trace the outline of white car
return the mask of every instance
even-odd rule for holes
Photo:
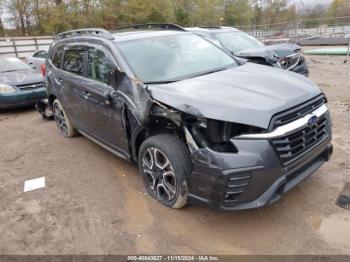
[[[36,51],[30,55],[31,56],[26,57],[25,62],[33,68],[33,69],[40,70],[42,64],[45,64],[45,61],[47,57],[48,53],[46,50],[38,50]]]

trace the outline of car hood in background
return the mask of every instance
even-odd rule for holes
[[[312,82],[308,79],[298,74],[288,72],[283,70],[251,63],[247,63],[244,65],[223,71],[168,84],[150,85],[147,87],[154,99],[178,110],[197,116],[203,116],[207,118],[250,125],[267,129],[271,118],[275,114],[304,102],[320,94],[320,89]]]
[[[283,57],[296,53],[296,51],[301,49],[300,46],[299,46],[295,44],[291,44],[287,43],[288,44],[283,44],[269,45],[259,48],[249,49],[236,52],[232,53],[235,55],[241,57],[249,58],[250,57],[261,57],[268,58],[270,61],[275,59],[275,56],[282,57]]]
[[[15,86],[18,85],[22,85],[34,83],[43,82],[44,80],[42,75],[41,72],[33,70],[25,70],[21,71],[13,71],[4,73],[0,73],[0,83],[2,84],[6,84]]]

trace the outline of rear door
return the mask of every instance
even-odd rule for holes
[[[88,121],[88,117],[86,114],[88,108],[85,108],[82,102],[86,94],[84,92],[84,87],[87,83],[87,79],[85,77],[86,73],[87,47],[82,45],[70,45],[65,47],[64,56],[61,74],[57,75],[54,80],[57,86],[61,86],[60,98],[63,106],[68,115],[69,118],[77,128],[82,129],[87,129],[91,128],[87,125]]]

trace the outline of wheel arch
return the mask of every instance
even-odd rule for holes
[[[48,97],[49,107],[50,105],[51,109],[54,101],[57,97],[55,95],[51,94],[49,94]]]
[[[134,132],[132,138],[132,153],[133,161],[138,162],[138,156],[139,150],[142,144],[147,138],[160,134],[171,134],[177,137],[184,142],[187,147],[184,130],[173,121],[173,120],[166,117],[151,115],[148,124],[144,126],[139,126]]]

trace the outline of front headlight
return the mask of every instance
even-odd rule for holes
[[[12,86],[5,84],[0,84],[0,94],[3,93],[12,93],[16,91]]]

